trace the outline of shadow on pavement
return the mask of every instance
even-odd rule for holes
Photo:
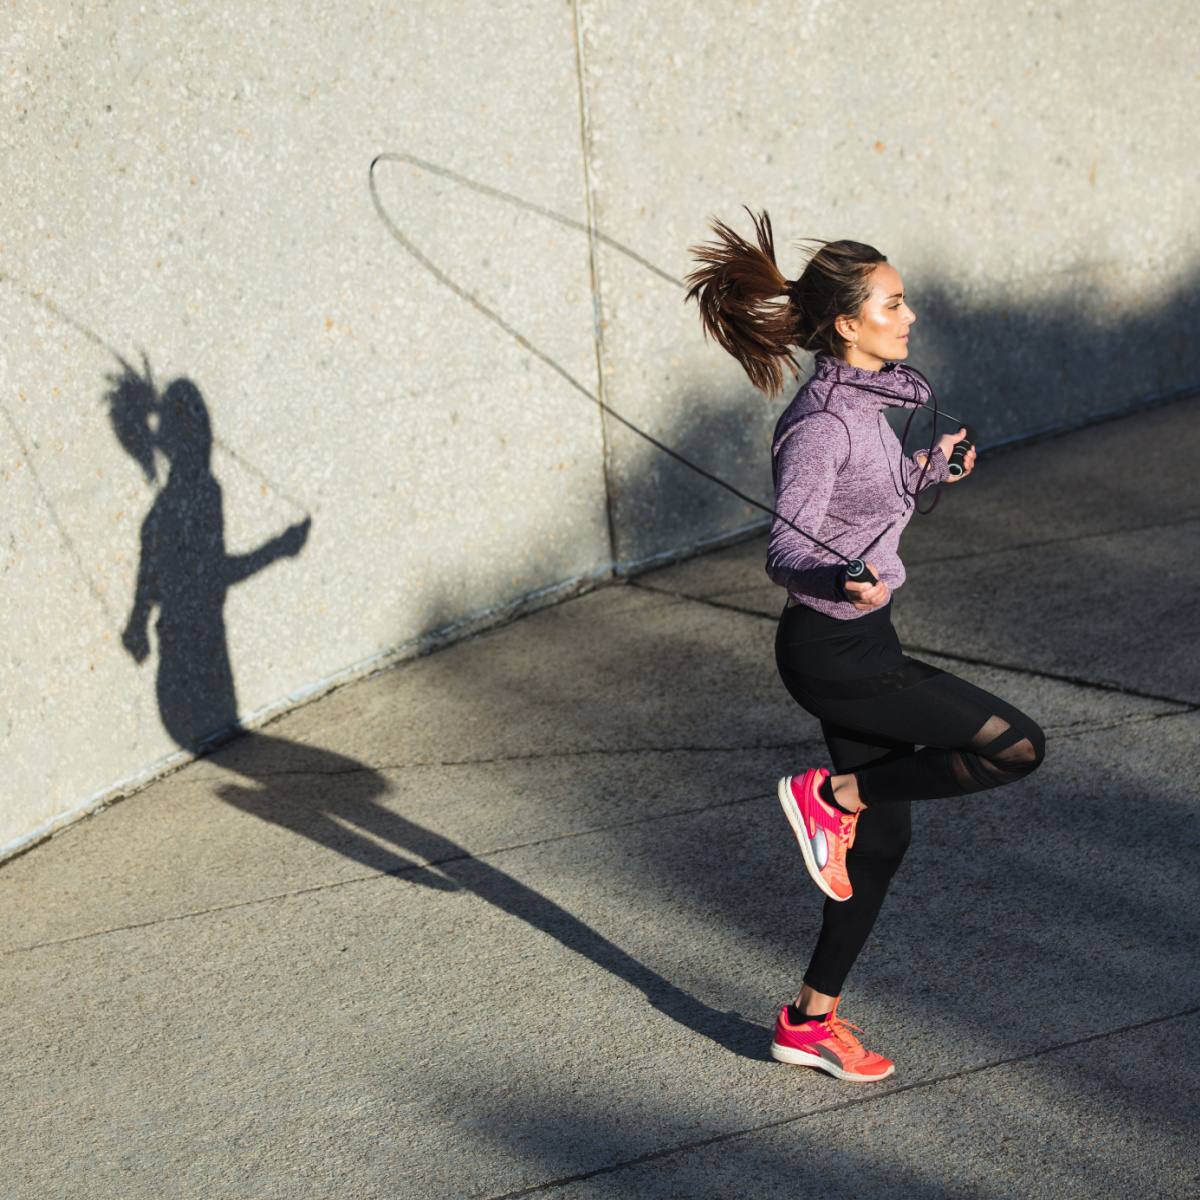
[[[650,1004],[686,1027],[744,1057],[763,1057],[766,1030],[735,1012],[722,1013],[703,1003],[636,959],[557,904],[492,865],[477,858],[459,844],[383,806],[378,800],[389,788],[381,774],[346,756],[259,733],[250,733],[220,753],[213,762],[252,781],[250,785],[229,783],[216,788],[218,797],[241,810],[318,843],[370,869],[401,876],[417,884],[441,890],[463,889],[536,929],[642,992]],[[314,780],[318,797],[298,798],[297,791],[311,789]]]

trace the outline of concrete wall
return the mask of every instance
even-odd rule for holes
[[[495,616],[535,593],[546,597],[751,523],[755,513],[661,458],[597,412],[590,393],[765,499],[771,407],[701,337],[678,284],[709,213],[735,218],[741,202],[770,208],[781,244],[804,234],[875,241],[903,272],[918,317],[913,358],[990,441],[1200,381],[1194,181],[1200,164],[1198,18],[1192,5],[802,2],[637,4],[622,0],[368,4],[15,3],[0,22],[0,434],[4,469],[0,681],[0,846],[10,849],[190,748],[230,720],[288,705],[328,681],[413,650],[429,632]]]

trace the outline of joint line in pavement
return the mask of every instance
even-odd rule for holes
[[[1005,553],[1044,548],[1049,546],[1069,544],[1090,540],[1176,527],[1196,522],[1200,517],[1194,514],[1181,517],[1138,525],[1108,529],[1100,531],[1070,535],[999,546],[981,550],[921,559],[905,559],[908,566],[913,568],[978,559]]]
[[[1038,1048],[1025,1053],[972,1066],[883,1089],[868,1096],[862,1096],[818,1106],[790,1116],[651,1151],[617,1162],[489,1197],[485,1200],[518,1200],[522,1197],[550,1191],[605,1174],[609,1174],[763,1132],[789,1126],[817,1116],[878,1103],[891,1097],[1035,1059],[1050,1054],[1129,1033],[1200,1013],[1200,1004],[1186,1009],[1132,1023],[1110,1030]]]
[[[462,861],[485,861],[510,852],[542,846],[619,829],[731,808],[773,797],[773,793],[757,793],[748,796],[595,826],[537,839],[491,848],[476,854],[464,852],[421,861],[388,871],[378,871],[230,903],[161,916],[148,920],[97,929],[63,938],[0,949],[0,957],[78,942],[95,937],[147,928],[170,922],[194,918],[389,878],[402,878],[406,875]]]
[[[1120,694],[1175,705],[1188,712],[1200,711],[1200,702],[1143,691],[1114,681],[1094,680],[1085,677],[994,661],[987,659],[914,644],[901,644],[905,651],[943,658],[952,661],[1038,678],[1065,683],[1084,688]],[[691,602],[773,622],[779,618],[767,613],[707,598],[664,589],[633,580],[630,585],[684,602]]]

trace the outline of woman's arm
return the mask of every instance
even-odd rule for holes
[[[933,449],[933,459],[924,475],[922,486],[931,486],[947,482],[954,483],[969,475],[975,464],[976,452],[973,446],[964,458],[962,475],[952,478],[948,472],[948,461],[955,445],[968,436],[965,427],[954,434],[946,434],[939,438]],[[924,451],[913,454],[906,462],[909,484],[915,486],[925,465],[928,454]]]
[[[838,473],[850,451],[850,439],[841,421],[832,414],[817,411],[801,419],[788,433],[775,459],[775,510],[802,529],[820,537]],[[776,583],[792,593],[835,602],[846,600],[841,586],[844,563],[830,560],[830,555],[779,519],[773,523],[768,551],[767,574]]]

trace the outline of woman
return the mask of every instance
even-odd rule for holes
[[[715,242],[691,251],[702,264],[688,279],[706,331],[737,359],[755,385],[771,396],[782,390],[785,368],[797,375],[796,349],[815,353],[815,370],[777,422],[772,449],[776,514],[768,550],[767,575],[789,593],[776,638],[776,659],[783,682],[798,704],[819,719],[835,772],[817,768],[780,780],[779,797],[812,878],[826,895],[821,931],[799,997],[779,1013],[770,1052],[779,1061],[817,1067],[841,1079],[872,1082],[893,1074],[894,1063],[863,1046],[836,1012],[844,981],[867,938],[910,839],[910,802],[969,794],[1018,780],[1035,770],[1044,756],[1044,734],[1027,715],[966,681],[903,655],[891,621],[891,596],[906,578],[896,547],[923,488],[948,482],[948,458],[967,431],[941,437],[928,449],[908,458],[885,418],[885,409],[923,407],[933,396],[923,376],[901,365],[915,316],[905,302],[901,277],[878,250],[852,241],[819,242],[798,280],[787,282],[776,267],[770,219],[764,211],[755,221],[757,246],[714,220]],[[846,560],[864,559],[875,582],[847,580]],[[974,469],[974,448],[964,458],[962,479]],[[811,533],[826,550],[797,531]]]

